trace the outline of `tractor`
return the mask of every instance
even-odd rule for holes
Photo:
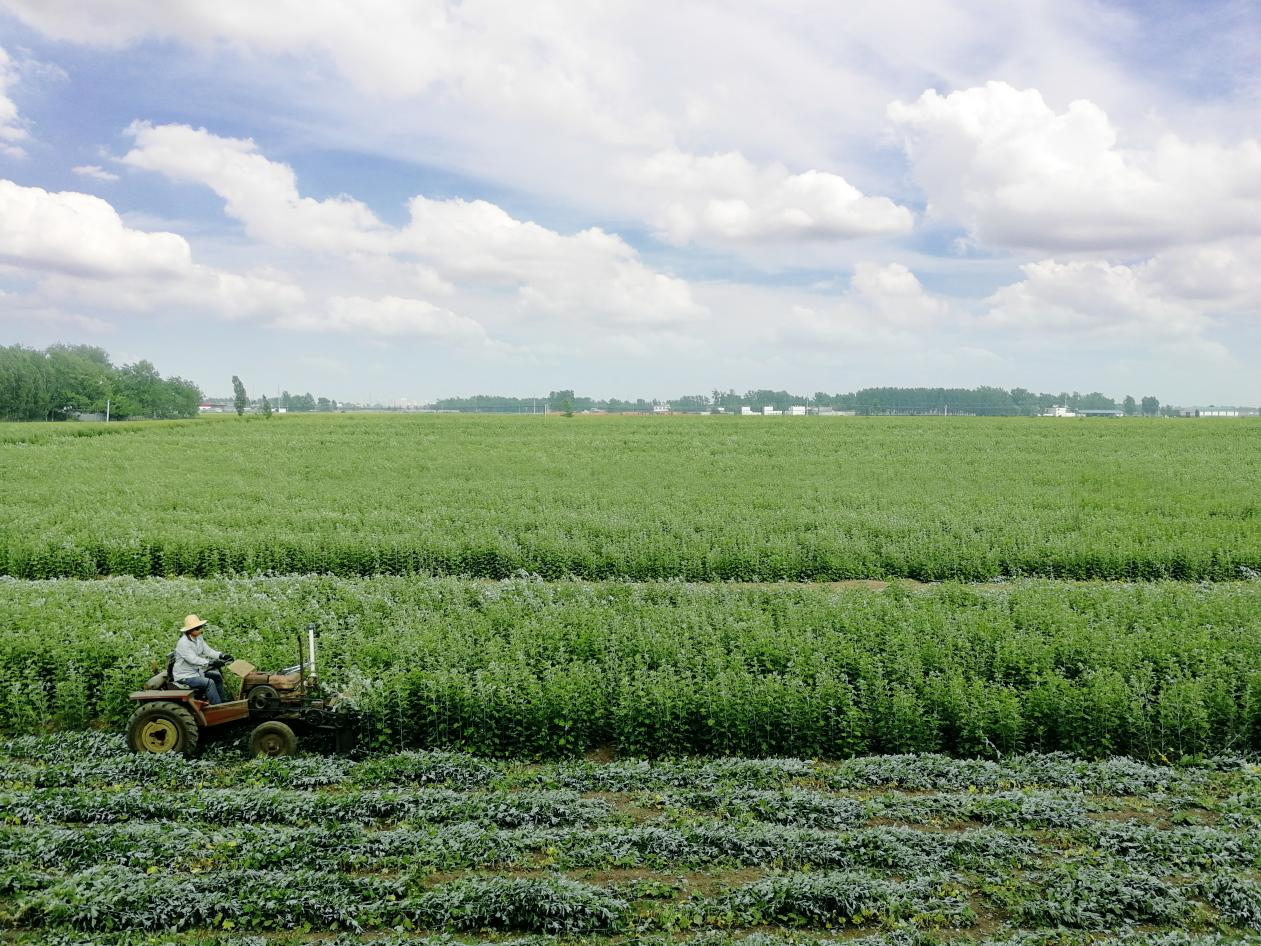
[[[337,751],[350,752],[356,744],[358,716],[352,708],[325,694],[317,677],[315,624],[306,627],[307,647],[303,646],[302,633],[297,634],[298,664],[273,673],[261,672],[244,660],[236,660],[225,667],[241,679],[239,698],[212,706],[205,698],[205,690],[195,690],[171,680],[174,654],[169,654],[166,669],[150,679],[143,690],[131,693],[129,699],[138,704],[127,725],[127,744],[132,751],[159,754],[175,752],[192,757],[200,746],[213,741],[233,739],[248,734],[248,751],[251,756],[294,755],[298,746],[298,736],[330,738]],[[211,667],[215,669],[226,666],[218,660]]]

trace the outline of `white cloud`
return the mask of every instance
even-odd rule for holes
[[[187,271],[192,262],[189,244],[179,235],[164,232],[150,233],[127,228],[111,205],[98,197],[75,192],[50,192],[0,179],[0,259],[47,270],[92,277],[104,277],[130,275],[174,276]]]
[[[97,197],[75,192],[49,192],[0,179],[0,261],[25,269],[44,273],[39,284],[44,297],[131,311],[149,311],[172,306],[212,311],[230,318],[285,309],[301,303],[303,296],[300,288],[268,278],[225,272],[193,262],[188,241],[174,233],[141,231],[127,227],[109,203]]]
[[[707,318],[707,309],[695,302],[686,281],[652,271],[641,262],[635,250],[617,236],[593,227],[568,237],[533,223],[516,220],[496,205],[484,201],[436,200],[416,196],[409,204],[411,220],[401,233],[398,246],[405,252],[415,252],[433,261],[440,270],[454,279],[516,288],[520,302],[531,311],[570,318],[603,318],[615,323],[664,324]]]
[[[942,328],[950,313],[948,305],[942,300],[930,295],[911,271],[901,264],[858,263],[848,289],[839,299],[824,306],[798,304],[791,306],[786,317],[773,331],[773,337],[782,343],[862,348],[901,349],[919,347],[922,343],[921,336],[927,336]]]
[[[27,141],[28,135],[20,120],[17,106],[8,96],[8,89],[17,82],[18,76],[12,60],[4,48],[0,46],[0,155],[18,158],[26,156],[20,142]]]
[[[893,102],[887,116],[902,133],[915,178],[928,197],[930,217],[964,226],[982,244],[1059,251],[1109,251],[1129,254],[1226,235],[1261,231],[1261,144],[1253,138],[1233,147],[1187,142],[1169,133],[1147,148],[1124,147],[1104,110],[1088,100],[1073,101],[1064,113],[1055,113],[1036,90],[1018,90],[1002,82],[945,94],[927,91],[914,103]]]
[[[119,180],[119,176],[100,167],[95,165],[81,165],[72,168],[73,173],[80,176],[99,181],[106,182],[115,182]]]
[[[985,325],[1042,338],[1057,337],[1071,345],[1102,344],[1148,347],[1155,345],[1192,345],[1219,350],[1202,339],[1208,324],[1201,308],[1162,293],[1151,277],[1149,266],[1132,267],[1100,261],[1042,261],[1022,266],[1025,279],[996,291],[987,301],[988,309],[982,320]]]
[[[931,327],[949,314],[949,308],[944,301],[928,294],[916,276],[904,265],[896,263],[881,265],[870,263],[858,263],[851,283],[853,300],[882,321],[891,325],[909,327]]]
[[[260,155],[253,141],[225,138],[184,126],[156,126],[136,122],[129,130],[137,144],[122,160],[129,165],[157,171],[173,179],[204,183],[225,199],[228,214],[241,221],[252,236],[275,245],[338,252],[354,259],[377,257],[420,262],[414,277],[438,289],[447,279],[468,288],[512,288],[526,311],[569,318],[592,318],[624,323],[668,323],[705,318],[707,311],[693,300],[687,282],[646,268],[634,249],[619,237],[593,227],[568,237],[531,222],[517,220],[494,204],[478,200],[432,200],[419,195],[410,201],[411,222],[399,230],[384,225],[361,203],[346,196],[317,202],[299,194],[293,169]]]
[[[913,213],[884,197],[865,196],[840,175],[814,170],[793,174],[778,162],[758,168],[739,152],[700,156],[665,150],[630,167],[627,176],[659,195],[660,206],[653,221],[661,237],[676,245],[708,240],[833,240],[906,233],[913,227]]]
[[[563,128],[578,126],[607,140],[664,143],[666,131],[650,116],[612,109],[628,82],[629,55],[617,49],[617,24],[597,12],[562,4],[449,3],[444,0],[366,0],[354,6],[323,0],[272,0],[264,5],[243,0],[174,4],[153,0],[99,0],[90,7],[63,0],[5,0],[7,8],[48,35],[93,44],[120,46],[147,36],[167,37],[210,48],[224,40],[236,47],[267,55],[314,55],[329,62],[360,91],[376,99],[397,100],[436,90],[500,114],[525,113],[537,124]]]
[[[1261,308],[1261,269],[1256,265],[1261,256],[1261,238],[1238,238],[1190,247],[1173,249],[1160,254],[1147,262],[1143,268],[1145,276],[1160,294],[1228,312],[1255,315]]]
[[[165,314],[178,316],[188,312],[205,313],[228,320],[256,318],[269,322],[304,306],[307,297],[300,286],[257,275],[232,273],[197,264],[192,264],[175,278],[155,278],[132,274],[106,280],[81,278],[53,274],[42,279],[39,286],[41,295],[60,304],[100,307],[124,312]]]
[[[173,180],[207,185],[224,200],[228,214],[244,223],[248,234],[266,242],[318,251],[381,251],[387,229],[364,204],[344,196],[319,201],[299,195],[293,169],[262,157],[252,140],[227,138],[185,125],[154,125],[138,121],[126,130],[137,145],[121,159],[127,165],[158,172]]]
[[[278,323],[281,327],[393,337],[409,336],[455,343],[483,344],[489,341],[482,326],[474,320],[421,300],[389,296],[377,299],[354,297],[333,297],[323,312],[304,311],[284,317]]]

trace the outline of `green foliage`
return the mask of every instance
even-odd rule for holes
[[[1123,760],[1084,762],[1061,756],[1023,756],[999,762],[904,756],[821,763],[777,759],[511,763],[445,753],[405,753],[352,760],[311,756],[248,761],[227,749],[193,761],[129,755],[121,737],[87,733],[18,738],[0,746],[0,919],[8,941],[73,944],[287,946],[314,941],[350,946],[338,930],[390,946],[451,946],[456,935],[501,942],[501,932],[564,937],[563,943],[628,941],[665,946],[685,930],[697,946],[826,946],[818,937],[857,927],[883,927],[888,939],[859,940],[861,946],[926,946],[981,925],[987,946],[1088,946],[1073,930],[1112,932],[1141,924],[1146,936],[1099,940],[1111,946],[1219,946],[1208,930],[1234,938],[1257,927],[1255,870],[1261,862],[1261,769],[1225,756],[1194,766],[1150,766]],[[888,780],[953,790],[889,790]],[[563,946],[561,941],[535,939],[529,946]],[[1173,827],[1178,812],[1195,817]]]
[[[721,899],[716,906],[717,911],[730,913],[735,922],[746,925],[769,923],[813,928],[888,922],[916,916],[927,925],[968,926],[975,916],[962,889],[933,878],[920,878],[904,884],[847,872],[814,874],[789,874],[769,877],[736,890]]]
[[[130,711],[127,695],[164,663],[183,615],[193,611],[211,620],[211,645],[246,657],[260,667],[283,667],[295,662],[293,630],[314,619],[320,626],[325,681],[366,713],[365,749],[452,748],[498,757],[558,758],[600,749],[652,757],[676,754],[842,758],[866,753],[928,752],[998,760],[1028,750],[1155,759],[1261,749],[1261,587],[1251,582],[1202,587],[1171,583],[1129,586],[1024,582],[981,591],[948,585],[902,595],[885,591],[707,586],[500,582],[397,578],[343,579],[327,577],[143,581],[124,577],[88,583],[0,581],[0,732],[21,733],[101,724],[120,729]],[[458,777],[424,760],[413,774],[414,785],[481,777],[476,769]],[[1118,769],[1118,777],[1141,779],[1141,771]]]
[[[937,581],[1036,575],[1074,579],[1235,580],[1261,568],[1261,531],[1250,471],[1261,461],[1257,424],[1056,423],[1038,418],[808,418],[798,422],[732,418],[589,418],[564,426],[538,417],[366,416],[315,412],[282,426],[203,423],[141,431],[133,437],[33,441],[21,448],[0,430],[0,572],[16,576],[285,574],[446,574],[499,579],[526,572],[548,578],[785,581],[904,577]],[[999,692],[972,694],[985,704],[986,729],[969,737],[997,743],[1030,722],[1011,716]],[[933,744],[933,732],[907,732],[897,738]]]
[[[54,345],[42,352],[17,346],[0,347],[0,421],[60,420],[78,413],[105,413],[108,399],[111,417],[177,418],[197,416],[201,393],[196,384],[177,377],[163,379],[152,364],[145,360],[116,368],[102,349],[83,345]]]
[[[486,877],[464,880],[430,891],[408,904],[407,913],[419,925],[471,931],[482,930],[533,931],[552,933],[580,933],[611,930],[619,925],[629,906],[626,902],[597,887],[563,878]]]
[[[1101,867],[1075,866],[1054,869],[1030,891],[1030,900],[1021,906],[1021,915],[1027,921],[1036,924],[1110,930],[1126,922],[1176,923],[1186,916],[1192,906],[1186,896],[1177,886],[1144,871],[1119,865]]]

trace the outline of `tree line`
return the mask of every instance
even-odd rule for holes
[[[58,344],[41,351],[17,345],[0,347],[0,419],[8,421],[42,421],[61,420],[84,414],[104,414],[108,408],[111,417],[168,419],[197,416],[202,396],[199,386],[190,381],[175,376],[163,378],[153,364],[145,360],[121,366],[113,365],[108,354],[97,346]]]
[[[1076,410],[1116,410],[1128,415],[1156,416],[1161,413],[1160,399],[1149,395],[1137,400],[1128,394],[1120,401],[1098,392],[1035,393],[1023,388],[1007,389],[983,386],[974,388],[886,387],[865,388],[851,393],[795,393],[782,390],[712,391],[708,394],[685,395],[665,401],[604,399],[579,396],[571,389],[550,391],[546,398],[484,395],[462,398],[444,398],[434,402],[435,409],[471,412],[518,413],[605,411],[612,413],[633,412],[647,413],[662,404],[676,412],[708,413],[719,409],[738,413],[742,407],[788,410],[794,404],[867,414],[898,413],[950,413],[988,415],[1036,415],[1057,404]]]

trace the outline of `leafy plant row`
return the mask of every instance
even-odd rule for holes
[[[1057,423],[1037,418],[879,418],[769,422],[747,418],[605,419],[572,423],[539,417],[290,417],[277,424],[201,422],[144,429],[126,437],[35,438],[0,431],[0,572],[23,578],[285,574],[443,574],[500,579],[523,571],[553,578],[719,581],[820,580],[897,577],[977,581],[1002,576],[1119,579],[1235,580],[1261,570],[1261,532],[1252,474],[1261,458],[1257,424]]]
[[[660,882],[597,885],[554,874],[527,876],[473,875],[427,888],[406,876],[383,877],[310,871],[235,871],[230,875],[155,874],[107,864],[59,877],[9,872],[2,881],[17,896],[3,917],[9,925],[28,928],[63,927],[89,931],[219,929],[289,930],[366,930],[409,928],[434,930],[560,933],[639,932],[715,927],[777,926],[819,930],[909,923],[920,928],[968,929],[978,921],[974,898],[1002,906],[1024,925],[1110,931],[1130,925],[1256,928],[1255,902],[1261,886],[1244,875],[1223,873],[1205,882],[1175,884],[1138,867],[1115,861],[1088,865],[1075,864],[1027,874],[1004,886],[951,873],[921,875],[902,881],[861,871],[777,872],[709,894],[675,897],[678,887]]]
[[[0,770],[12,776],[0,793],[0,925],[13,942],[155,946],[148,933],[160,931],[168,943],[282,946],[343,931],[393,945],[447,946],[466,937],[529,935],[512,946],[560,946],[554,941],[697,946],[824,946],[816,937],[882,930],[861,946],[934,946],[981,931],[1007,946],[1087,946],[1074,931],[1119,934],[1110,946],[1220,946],[1261,932],[1261,768],[1251,761],[1223,758],[1175,767],[1030,756],[995,763],[907,756],[825,764],[782,759],[507,763],[443,753],[405,753],[356,761],[310,757],[252,761],[222,750],[185,765],[207,788],[129,767],[116,736],[24,737],[0,746]],[[76,755],[96,752],[103,764],[118,763],[120,781],[109,787],[23,787],[34,772],[72,773]],[[982,778],[964,791],[870,790],[869,782],[895,776],[909,785],[957,783],[971,773]],[[388,779],[406,773],[424,780],[446,774],[450,784],[364,789],[357,778]],[[637,782],[639,789],[588,793],[550,787],[578,779],[592,786]],[[1028,780],[1036,774],[1043,785],[1014,788],[1005,776]],[[870,814],[876,823],[855,826],[854,814]]]
[[[207,789],[193,793],[160,791],[138,788],[127,791],[56,789],[0,791],[0,822],[24,824],[44,822],[85,823],[123,823],[135,820],[185,820],[228,825],[252,822],[304,825],[333,821],[355,824],[403,821],[436,824],[476,821],[505,827],[574,825],[607,819],[608,803],[563,791],[534,791],[468,794],[442,789],[346,792],[322,794],[258,788],[250,790]]]
[[[1042,837],[990,827],[953,831],[933,831],[905,825],[829,830],[800,826],[674,818],[645,824],[614,823],[584,828],[503,828],[476,823],[423,827],[373,827],[332,822],[306,827],[212,825],[195,823],[143,822],[88,826],[34,825],[0,827],[0,864],[5,869],[72,871],[109,863],[142,869],[174,862],[206,870],[219,866],[259,870],[308,869],[379,872],[493,870],[646,868],[658,871],[761,867],[813,870],[885,870],[920,873],[962,869],[976,871],[1036,869],[1044,859],[1059,860],[1057,847],[1087,850],[1169,874],[1261,870],[1261,825],[1233,830],[1204,825],[1157,827],[1136,822],[1094,823]]]
[[[461,937],[459,942],[474,946],[573,946],[580,943],[595,946],[735,946],[836,946],[836,933],[814,934],[795,930],[782,932],[713,930],[662,933],[644,932],[632,936],[599,934],[489,934],[492,938]],[[996,933],[967,940],[977,946],[1227,946],[1231,944],[1257,945],[1261,937],[1243,932],[1193,932],[1185,930],[1127,929],[1108,933],[1059,927],[1017,932],[1009,937]],[[41,930],[37,933],[13,933],[12,942],[20,944],[37,943],[41,946],[293,946],[312,942],[309,934],[278,932],[251,934],[215,931],[151,934],[132,932],[114,933]],[[893,923],[887,932],[853,932],[843,941],[850,946],[943,946],[958,942],[957,931],[922,929],[907,923]],[[450,946],[456,941],[450,934],[391,933],[372,936],[373,946]],[[342,933],[320,937],[321,946],[358,946],[365,941],[360,934]]]
[[[108,862],[141,869],[176,861],[202,870],[224,865],[244,869],[315,869],[371,872],[478,869],[514,870],[602,868],[702,869],[775,866],[802,869],[906,869],[943,871],[965,865],[975,869],[1037,865],[1041,852],[1031,839],[989,828],[939,833],[889,825],[832,832],[813,828],[695,819],[671,819],[647,824],[612,823],[584,828],[503,828],[477,823],[438,826],[376,827],[332,822],[306,827],[213,825],[193,822],[138,822],[101,825],[29,825],[0,827],[0,866],[47,871],[73,871]],[[1232,838],[1233,844],[1209,828],[1186,828],[1165,843],[1166,858],[1149,860],[1150,864],[1180,863],[1200,854],[1215,854],[1222,865],[1244,870],[1256,863],[1256,849]],[[1156,849],[1142,833],[1122,838],[1145,851]]]
[[[1194,794],[1212,781],[1245,776],[1249,762],[1237,757],[1217,757],[1206,766],[1173,768],[1120,757],[1084,761],[1061,753],[1009,756],[1001,760],[959,759],[933,754],[858,757],[830,763],[789,758],[753,759],[692,757],[651,762],[632,759],[597,762],[570,760],[541,767],[442,750],[417,750],[375,754],[362,759],[324,755],[251,759],[245,765],[225,764],[225,760],[239,761],[229,746],[216,746],[198,758],[130,753],[121,734],[83,732],[46,736],[23,736],[3,743],[4,783],[13,788],[85,788],[141,786],[149,788],[264,787],[306,789],[325,787],[370,788],[441,786],[456,789],[564,789],[580,792],[631,792],[712,791],[736,785],[750,792],[824,787],[833,791],[876,788],[949,791],[1056,789],[1107,795]]]
[[[127,695],[164,663],[183,615],[193,611],[211,620],[210,642],[267,667],[296,662],[294,632],[312,619],[320,625],[323,676],[365,711],[365,747],[381,749],[449,747],[500,757],[563,757],[603,748],[627,755],[692,754],[837,758],[870,753],[933,752],[992,759],[1030,750],[1151,759],[1261,750],[1261,583],[1201,586],[1173,583],[1127,586],[1030,582],[989,590],[947,584],[920,592],[701,586],[468,581],[313,577],[196,581],[4,582],[0,601],[0,730],[15,733],[105,725],[120,729],[130,711]]]

